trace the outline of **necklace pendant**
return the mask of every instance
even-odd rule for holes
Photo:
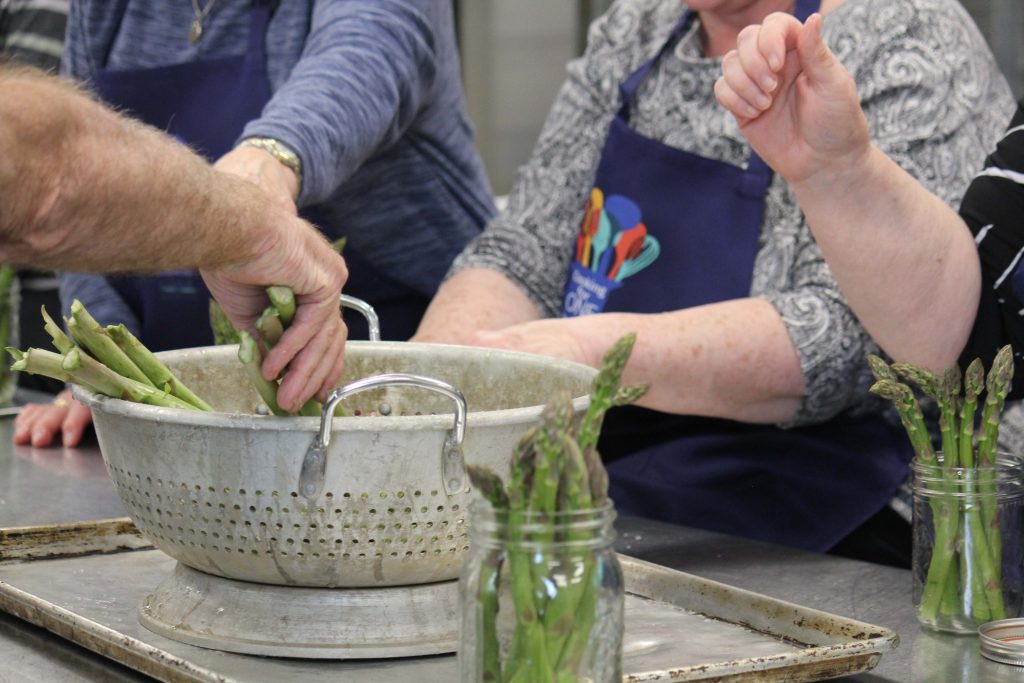
[[[188,39],[191,44],[196,44],[201,39],[203,32],[203,26],[200,18],[196,18],[190,25],[188,33]]]

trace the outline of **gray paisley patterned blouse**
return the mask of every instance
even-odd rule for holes
[[[824,39],[854,76],[876,145],[954,208],[1015,110],[1012,95],[977,27],[956,0],[848,0],[824,18]],[[594,177],[606,131],[618,106],[617,85],[658,50],[685,9],[679,0],[619,0],[591,26],[586,54],[568,65],[568,75],[527,164],[521,168],[507,207],[455,261],[452,272],[473,266],[498,270],[518,284],[549,316],[558,316],[575,236]],[[794,425],[823,421],[845,410],[877,410],[880,404],[866,391],[871,378],[863,358],[876,349],[845,303],[786,184],[777,176],[770,187],[750,295],[773,303],[786,325],[802,364],[807,391]],[[731,116],[714,100],[713,85],[720,74],[721,60],[703,58],[697,21],[688,33],[645,80],[634,103],[631,125],[640,133],[675,147],[739,165],[745,164],[750,149]]]

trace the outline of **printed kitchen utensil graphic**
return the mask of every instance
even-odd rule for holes
[[[630,198],[620,195],[605,196],[599,188],[594,188],[586,203],[576,243],[576,254],[567,283],[563,308],[563,316],[574,316],[601,312],[606,304],[609,293],[621,286],[623,280],[636,274],[651,264],[660,255],[660,245],[655,237],[647,233],[639,207]]]

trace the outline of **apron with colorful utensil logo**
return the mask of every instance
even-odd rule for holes
[[[673,415],[631,407],[610,411],[599,448],[609,463],[612,496],[619,511],[817,550],[826,550],[886,505],[906,474],[911,453],[905,434],[879,417],[841,417],[813,427],[787,429],[715,419]],[[671,52],[696,15],[688,10],[657,55],[620,84],[622,105],[610,127],[575,247],[575,256],[566,285],[563,314],[567,316],[616,311],[659,313],[749,296],[771,171],[753,152],[745,169],[674,148],[634,132],[629,126],[630,106],[643,80],[660,59]],[[817,0],[799,0],[795,13],[802,21],[818,8]]]

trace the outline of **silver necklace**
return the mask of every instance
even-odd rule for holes
[[[205,6],[200,8],[197,0],[191,0],[191,2],[195,17],[189,28],[188,35],[188,39],[190,43],[195,44],[201,39],[204,29],[203,22],[210,12],[216,0],[209,0]]]

